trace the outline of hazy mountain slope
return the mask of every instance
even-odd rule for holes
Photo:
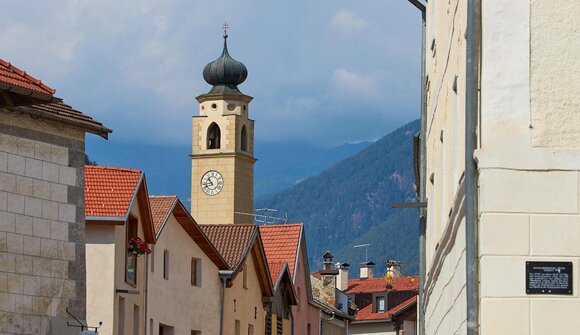
[[[373,243],[369,250],[369,258],[382,268],[385,258],[390,257],[396,258],[405,257],[405,261],[415,261],[418,249],[416,230],[417,211],[406,209],[392,209],[392,203],[414,199],[412,160],[412,135],[418,131],[419,121],[414,121],[394,131],[359,153],[338,163],[318,176],[309,178],[288,189],[256,200],[256,208],[265,207],[277,209],[288,214],[289,222],[305,222],[308,245],[308,251],[312,269],[316,268],[322,254],[328,249],[337,255],[337,261],[346,261],[353,265],[353,272],[358,274],[358,263],[364,256],[364,249],[353,250],[352,245],[359,243]]]
[[[284,143],[257,143],[255,155],[258,159],[255,165],[255,198],[257,199],[263,196],[292,186],[310,176],[316,175],[343,159],[347,158],[369,146],[372,142],[364,142],[353,144],[346,144],[332,148],[321,148],[303,143],[291,142]]]

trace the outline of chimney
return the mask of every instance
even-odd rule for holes
[[[349,269],[350,265],[347,263],[337,263],[338,272],[337,281],[337,289],[338,289],[344,292],[348,287],[348,277]]]
[[[360,279],[369,279],[373,278],[374,273],[374,269],[375,263],[371,262],[364,262],[360,264]]]
[[[334,256],[328,250],[323,256],[324,261],[323,266],[323,270],[332,270],[332,261]]]
[[[323,269],[319,271],[322,277],[322,290],[325,297],[326,297],[325,302],[331,306],[335,306],[336,302],[336,287],[337,278],[336,278],[340,271],[333,269],[332,264],[333,266],[332,260],[334,256],[328,251],[323,255],[324,261]]]

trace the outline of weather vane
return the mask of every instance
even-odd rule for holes
[[[223,26],[222,27],[224,31],[224,36],[227,36],[227,29],[230,28],[230,27],[227,22],[224,22]]]

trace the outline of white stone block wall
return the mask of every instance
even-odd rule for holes
[[[85,313],[84,206],[82,167],[84,163],[84,132],[72,131],[65,136],[53,131],[54,124],[40,120],[31,121],[28,117],[0,109],[0,334],[49,334],[51,327],[68,317],[65,311],[66,307],[81,319],[85,319]],[[24,128],[17,125],[34,125],[35,121],[37,126]]]
[[[580,13],[580,2],[528,0],[498,1],[482,0],[482,42],[481,103],[478,124],[478,148],[475,153],[479,174],[478,181],[480,300],[480,334],[575,334],[580,327],[580,276],[580,147],[578,136],[580,132],[580,61],[577,55],[580,50],[580,42],[572,32],[578,31],[577,18]],[[458,75],[458,96],[462,96],[465,51],[461,42],[448,44],[450,34],[463,41],[465,18],[453,11],[456,1],[445,2],[429,1],[428,20],[436,16],[428,25],[427,49],[434,45],[435,52],[428,53],[428,103],[427,178],[433,176],[433,182],[427,184],[428,209],[427,243],[426,334],[464,334],[466,314],[465,279],[465,229],[463,225],[463,193],[448,170],[458,168],[457,163],[465,159],[463,150],[455,151],[456,144],[463,146],[462,120],[457,124],[452,95],[447,88],[448,78]],[[525,261],[567,261],[573,264],[573,295],[530,295],[525,292]],[[464,102],[459,98],[460,112],[465,113]]]

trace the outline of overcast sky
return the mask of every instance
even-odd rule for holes
[[[41,1],[3,0],[0,15],[0,58],[11,62],[57,90],[56,95],[77,109],[92,116],[114,130],[111,141],[168,144],[188,144],[191,137],[191,116],[197,113],[197,102],[194,97],[211,89],[202,78],[202,68],[220,55],[223,43],[221,26],[225,20],[230,26],[228,42],[230,55],[248,66],[248,79],[239,88],[244,93],[254,97],[249,116],[256,120],[256,141],[268,142],[297,140],[328,145],[377,139],[406,122],[419,117],[420,15],[406,0],[297,0],[293,1],[109,0],[59,0]]]

